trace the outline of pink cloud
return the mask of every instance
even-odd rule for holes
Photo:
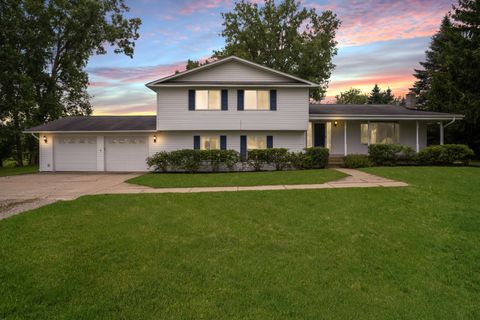
[[[206,0],[204,1],[193,1],[188,3],[179,10],[179,13],[185,15],[189,15],[193,13],[198,11],[202,11],[221,7],[228,5],[232,2],[229,0]]]
[[[373,42],[397,39],[408,39],[419,37],[431,36],[437,29],[443,16],[451,9],[453,0],[413,0],[393,1],[371,0],[367,1],[351,0],[340,0],[330,4],[322,5],[310,2],[305,2],[304,5],[319,10],[331,10],[338,15],[342,22],[337,38],[340,45],[358,45]]]

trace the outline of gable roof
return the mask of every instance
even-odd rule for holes
[[[156,116],[71,116],[48,122],[48,123],[27,129],[23,132],[33,133],[40,132],[63,132],[67,133],[82,132],[119,132],[126,131],[145,132],[156,131]]]
[[[263,82],[260,84],[267,85],[294,86],[303,87],[317,87],[320,85],[309,81],[259,64],[234,56],[231,56],[206,64],[190,70],[186,70],[148,83],[145,85],[151,89],[161,86],[184,86],[193,84],[212,85],[221,85],[217,82],[209,83],[209,81],[202,81],[194,82],[190,81],[187,83],[180,81],[176,79],[189,75],[201,72],[229,62],[234,61],[262,71],[280,76],[290,80],[289,82]],[[223,86],[230,84],[234,85],[258,85],[258,82],[245,82],[243,83],[237,82],[233,79],[227,83],[223,82],[220,84]],[[172,80],[177,80],[174,83]]]
[[[375,104],[371,105],[367,104],[310,104],[309,111],[310,119],[331,119],[372,120],[442,120],[463,119],[464,115],[427,111],[415,109],[410,109],[402,106],[387,104]]]

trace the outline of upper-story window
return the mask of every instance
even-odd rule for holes
[[[268,90],[246,90],[244,91],[245,103],[245,110],[270,110],[270,91]]]
[[[221,90],[195,90],[195,110],[221,110]]]

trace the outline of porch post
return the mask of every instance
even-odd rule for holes
[[[347,156],[347,122],[345,119],[344,124],[344,156]]]
[[[419,123],[420,122],[416,121],[416,151],[418,154],[419,150]]]
[[[443,123],[441,120],[439,124],[440,126],[440,145],[443,145],[444,143],[444,128]]]
[[[371,133],[370,122],[368,119],[367,124],[368,140],[367,146],[368,144],[368,147],[371,143]]]

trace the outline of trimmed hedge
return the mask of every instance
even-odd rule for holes
[[[328,165],[329,155],[329,151],[327,148],[319,147],[313,147],[309,148],[305,148],[304,151],[304,168],[309,169],[315,169],[324,168]]]
[[[361,168],[374,166],[368,155],[356,154],[352,154],[344,157],[344,166],[347,168]]]
[[[231,171],[239,160],[239,153],[233,150],[201,150],[183,149],[170,152],[162,151],[157,153],[151,157],[147,158],[147,165],[157,171],[166,172],[170,170],[176,171],[197,172],[203,164],[208,165],[212,171],[219,171],[220,167],[223,165]]]
[[[415,152],[411,147],[404,146],[397,144],[373,144],[368,146],[369,157],[373,164],[379,166],[391,166],[396,165],[398,161],[402,161],[407,162],[414,160],[415,156]]]
[[[468,146],[460,144],[448,144],[444,145],[440,145],[430,146],[420,151],[417,156],[417,161],[419,164],[430,165],[451,165],[457,163],[468,164],[469,160],[473,158],[474,154],[473,150],[468,147]]]

